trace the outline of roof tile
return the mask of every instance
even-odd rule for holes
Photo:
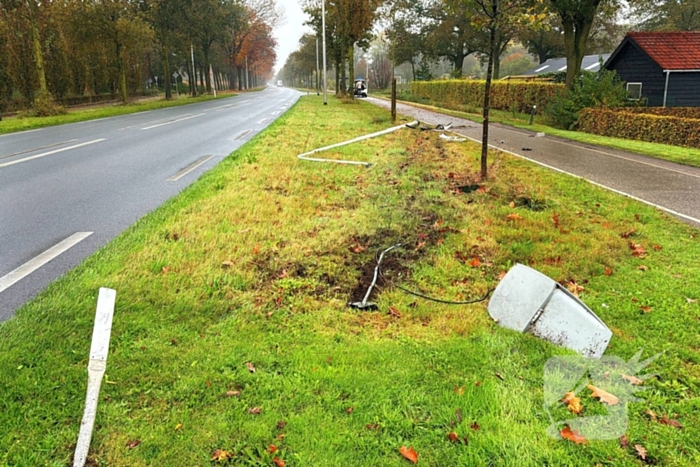
[[[681,31],[676,32],[631,32],[627,35],[636,43],[657,63],[665,70],[700,70],[700,32],[696,31],[689,32]]]

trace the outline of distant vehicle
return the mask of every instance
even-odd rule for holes
[[[361,78],[354,80],[354,95],[358,97],[364,97],[366,98],[368,96],[367,91],[367,84],[365,80],[366,79]]]
[[[277,83],[277,87],[281,87],[283,86],[283,82],[282,80],[278,80]]]

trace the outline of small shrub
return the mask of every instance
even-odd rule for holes
[[[558,95],[550,102],[545,111],[548,123],[554,126],[570,130],[577,129],[580,111],[585,108],[604,108],[623,107],[629,104],[628,94],[622,82],[615,71],[610,71],[602,68],[599,72],[593,73],[584,71],[572,89]]]
[[[56,103],[51,95],[47,92],[40,92],[35,99],[32,108],[31,115],[37,117],[44,117],[62,115],[67,113],[64,107],[61,106]]]

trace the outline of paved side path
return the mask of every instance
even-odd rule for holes
[[[662,209],[695,226],[700,227],[700,169],[645,156],[571,141],[551,136],[536,137],[534,132],[492,123],[489,133],[490,145],[547,167],[586,179],[600,186]],[[397,112],[428,123],[453,123],[457,132],[481,143],[482,126],[472,121],[453,117],[397,102]],[[385,108],[391,106],[388,101],[369,97],[366,101]]]

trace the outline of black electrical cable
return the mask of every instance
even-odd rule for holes
[[[440,303],[454,305],[464,305],[478,303],[486,300],[495,289],[490,288],[482,298],[466,301],[453,301],[436,298],[417,292],[407,289],[388,280],[386,282],[391,282],[393,286],[406,293],[428,300]],[[377,273],[386,280],[386,276],[382,273],[378,263],[374,272]],[[392,249],[405,245],[406,243],[395,245],[384,251],[383,250],[382,255]]]

